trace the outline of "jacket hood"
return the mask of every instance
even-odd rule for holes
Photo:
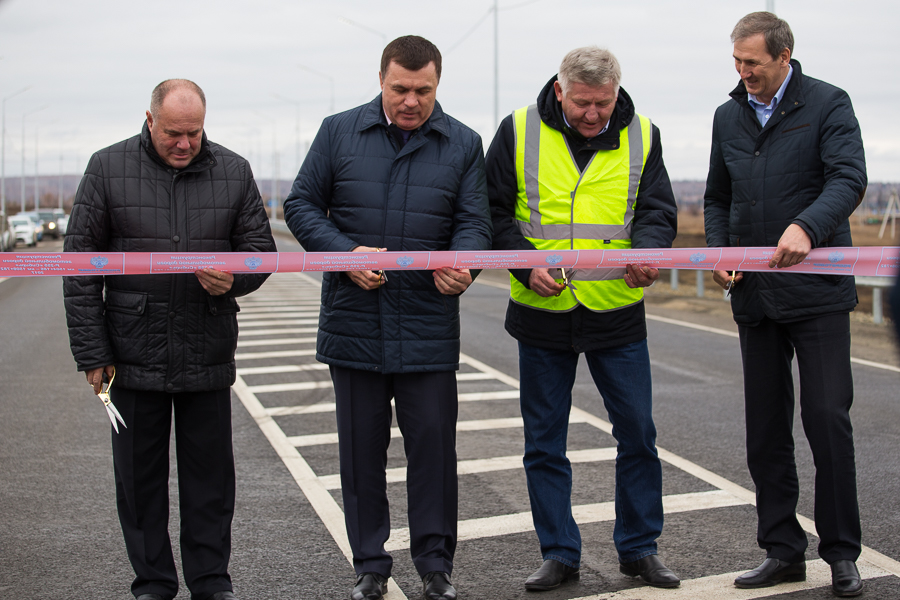
[[[798,100],[802,100],[802,71],[800,63],[796,59],[791,59],[790,64],[794,70],[785,92],[785,97],[793,98]],[[740,104],[749,106],[748,93],[743,80],[741,78],[736,87],[730,92],[729,96]]]
[[[140,140],[142,146],[146,153],[156,162],[165,168],[173,168],[160,157],[153,144],[147,121],[145,120],[141,131]],[[190,164],[180,171],[191,170],[199,170],[195,167],[200,161],[215,160],[210,152],[209,143],[204,129],[201,140],[201,148]],[[204,168],[216,163],[204,162]]]
[[[558,76],[554,74],[539,94],[537,101],[537,105],[542,121],[549,126],[579,141],[587,140],[576,130],[567,126],[564,118],[561,103],[557,100],[553,84],[558,80]],[[618,140],[618,131],[626,127],[634,117],[635,112],[632,100],[627,92],[620,86],[615,108],[610,119],[612,126],[608,128],[606,132],[597,137],[604,137],[614,134]]]

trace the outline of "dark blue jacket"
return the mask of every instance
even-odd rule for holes
[[[748,99],[743,81],[731,93],[731,99],[717,109],[714,120],[710,165],[705,196],[705,222],[708,247],[746,246],[775,247],[788,225],[797,224],[809,235],[813,248],[853,245],[848,218],[860,202],[867,186],[865,158],[859,126],[848,95],[843,90],[802,74],[800,64],[792,59],[793,74],[780,103],[765,127],[761,127]],[[732,292],[732,308],[736,323],[752,325],[767,317],[781,322],[852,310],[857,303],[854,278],[847,276],[747,272]]]
[[[389,134],[380,95],[370,103],[325,119],[284,204],[286,222],[303,247],[310,252],[349,252],[359,245],[398,251],[483,250],[491,248],[491,228],[485,180],[482,140],[475,132],[443,112],[438,102],[427,122],[414,133],[402,150]],[[369,291],[361,289],[344,273],[332,272],[324,274],[316,358],[330,365],[388,373],[456,370],[459,366],[459,297],[443,295],[436,289],[431,271],[392,271],[383,287]]]

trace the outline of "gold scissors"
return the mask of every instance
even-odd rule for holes
[[[561,278],[564,280],[562,284],[563,288],[554,296],[559,297],[566,288],[571,286],[571,282],[569,276],[566,272],[565,268],[560,267],[559,270],[561,274]]]
[[[727,283],[725,287],[726,293],[726,297],[730,296],[733,288],[736,283],[735,281],[736,271],[731,271],[731,280]]]
[[[119,431],[117,421],[127,428],[124,420],[112,402],[110,396],[110,390],[115,377],[115,367],[113,367],[113,372],[105,391],[98,392],[98,396],[104,404],[109,418],[117,434]]]

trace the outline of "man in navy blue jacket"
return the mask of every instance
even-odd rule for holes
[[[774,246],[768,273],[713,273],[721,286],[732,286],[732,309],[739,331],[743,363],[748,466],[756,488],[759,544],[768,558],[757,568],[735,579],[736,587],[753,588],[806,579],[807,535],[796,518],[799,484],[794,459],[792,358],[797,355],[800,379],[802,422],[816,464],[815,515],[820,557],[831,565],[834,593],[839,596],[857,596],[864,587],[855,564],[861,549],[853,438],[849,412],[853,399],[850,348],[849,312],[858,304],[854,280],[849,276],[773,272],[802,262],[813,248],[852,246],[848,217],[862,200],[867,181],[864,152],[859,126],[846,92],[804,74],[792,56],[793,36],[788,24],[769,12],[745,15],[732,31],[735,65],[742,79],[728,101],[716,110],[705,200],[706,239],[709,246]]]
[[[393,561],[383,547],[390,533],[385,471],[392,418],[390,401],[393,397],[408,461],[407,484],[411,555],[429,600],[455,600],[456,593],[450,581],[456,543],[457,489],[455,438],[458,399],[455,373],[459,360],[459,296],[472,282],[471,272],[442,267],[432,271],[396,271],[385,274],[368,271],[337,272],[324,274],[316,358],[329,365],[335,390],[344,513],[357,579],[351,599],[374,600],[383,597]],[[284,205],[287,225],[308,252],[342,252],[484,250],[491,247],[491,231],[481,139],[475,132],[443,112],[435,98],[441,72],[441,54],[433,44],[417,36],[403,36],[384,49],[379,76],[383,92],[370,103],[325,119]]]

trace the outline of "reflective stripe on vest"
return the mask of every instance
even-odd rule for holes
[[[628,126],[620,131],[620,141],[618,149],[597,151],[581,173],[563,134],[541,122],[536,105],[514,111],[518,189],[516,220],[521,232],[539,249],[623,249],[631,247],[631,234],[634,209],[642,172],[648,156],[651,140],[651,124],[648,118],[636,114]],[[568,311],[581,304],[594,311],[614,310],[639,302],[643,296],[642,288],[628,288],[623,279],[625,269],[580,269],[566,272],[573,284],[558,297],[542,298],[511,277],[512,300],[541,310]]]

